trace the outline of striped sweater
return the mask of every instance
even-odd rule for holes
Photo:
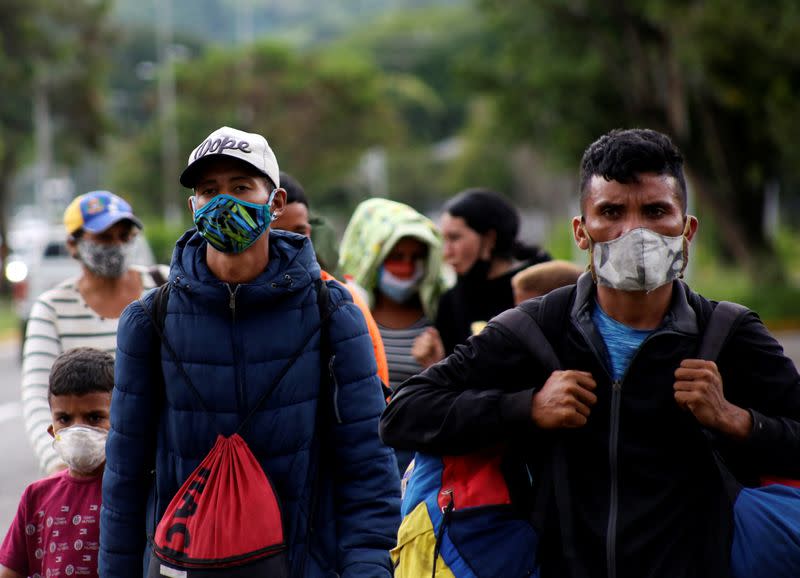
[[[23,349],[22,374],[22,392],[23,416],[27,434],[34,449],[42,471],[48,474],[63,464],[52,447],[52,440],[46,428],[52,423],[48,400],[48,382],[50,370],[56,357],[64,351],[77,347],[91,347],[115,354],[118,318],[102,318],[87,305],[77,288],[78,278],[72,278],[42,294],[33,304],[28,322]],[[146,267],[131,266],[140,272],[145,292],[156,284]],[[168,267],[160,267],[161,274],[165,279],[168,274]]]
[[[391,329],[378,324],[378,328],[382,339],[389,370],[389,383],[391,390],[395,391],[398,386],[408,378],[421,372],[423,369],[411,354],[411,349],[416,338],[432,323],[424,316],[412,325],[404,329]]]

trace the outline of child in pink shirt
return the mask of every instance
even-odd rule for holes
[[[102,477],[105,460],[105,440],[109,426],[109,412],[114,379],[113,358],[107,353],[88,348],[76,348],[61,354],[52,365],[49,381],[49,400],[52,418],[48,431],[54,438],[53,446],[69,468],[29,485],[22,495],[16,516],[0,548],[0,578],[15,578],[55,576],[98,576],[99,522]]]

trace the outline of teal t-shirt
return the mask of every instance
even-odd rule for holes
[[[603,338],[610,357],[609,361],[612,371],[613,380],[617,381],[623,378],[631,360],[643,341],[651,334],[654,330],[638,330],[625,325],[608,316],[595,300],[592,316],[592,321]]]

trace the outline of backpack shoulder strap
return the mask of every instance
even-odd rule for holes
[[[217,430],[217,427],[212,417],[211,411],[194,385],[167,338],[165,332],[165,322],[170,289],[170,285],[166,283],[157,288],[153,298],[152,307],[148,307],[144,300],[140,297],[139,302],[154,328],[159,338],[160,343],[165,347],[186,384],[194,396],[199,406],[211,424],[213,429]],[[163,383],[163,393],[166,389],[166,383]]]
[[[153,299],[151,313],[152,311],[152,318],[155,322],[154,325],[158,332],[160,337],[163,335],[170,291],[170,283],[162,283],[155,289],[155,293]],[[142,305],[147,311],[146,307],[142,301]]]
[[[324,281],[317,280],[314,285],[317,292],[317,304],[319,308],[320,316],[319,326],[317,327],[301,341],[302,345],[298,348],[250,410],[238,428],[236,433],[241,433],[246,430],[250,421],[256,413],[266,402],[291,368],[304,352],[307,344],[318,330],[320,334],[320,346],[321,378],[323,382],[319,383],[321,387],[330,383],[330,379],[324,379],[331,373],[332,359],[329,335],[329,321],[336,308],[330,308],[329,289]],[[329,371],[323,371],[324,367]]]
[[[320,320],[320,361],[322,365],[321,377],[323,381],[320,385],[330,385],[333,378],[332,371],[332,346],[330,342],[329,322],[333,312],[331,308],[330,299],[330,290],[326,281],[321,278],[314,281]]]
[[[562,368],[561,363],[547,335],[556,336],[565,332],[565,323],[569,318],[569,309],[572,302],[575,288],[571,285],[554,290],[535,302],[505,312],[494,320],[500,322],[515,334],[525,345],[531,355],[545,365],[551,372]],[[560,522],[562,547],[566,556],[578,567],[583,567],[577,554],[573,515],[573,506],[565,492],[565,488],[569,477],[564,442],[554,441],[548,458],[539,457],[551,462],[553,468],[546,468],[539,472],[540,478],[539,487],[534,500],[534,506],[531,519],[535,526],[541,526],[549,510],[548,504],[553,497]]]
[[[533,319],[529,313],[518,307],[505,311],[494,318],[491,322],[502,326],[515,336],[523,344],[532,357],[544,364],[551,372],[560,368],[561,364],[552,346],[537,322]]]
[[[317,299],[317,303],[321,320],[323,319],[327,319],[327,315],[330,308],[330,295],[328,285],[323,279],[320,278],[314,281]],[[328,324],[322,329],[325,330],[327,325]]]
[[[552,340],[547,336],[554,336],[564,331],[564,323],[568,316],[569,307],[572,300],[573,290],[572,286],[555,289],[537,301],[537,305],[527,304],[506,311],[495,317],[493,321],[503,326],[514,334],[525,346],[531,355],[542,363],[551,371],[561,369],[561,363],[552,345]]]
[[[541,298],[540,305],[535,319],[547,336],[562,335],[565,331],[565,324],[569,318],[569,314],[576,290],[576,286],[564,286],[551,291]]]
[[[335,410],[333,402],[335,377],[333,373],[333,363],[334,359],[329,329],[330,317],[332,313],[330,302],[330,291],[326,281],[320,278],[314,281],[321,323],[320,330],[320,387],[316,410],[312,451],[316,453],[316,457],[311,460],[312,465],[308,471],[308,486],[311,490],[310,502],[305,522],[306,528],[305,546],[306,551],[301,564],[304,573],[306,562],[310,555],[311,534],[315,531],[316,518],[321,490],[321,475],[323,468],[329,468],[332,451],[325,451],[323,434],[332,414]]]
[[[720,301],[713,310],[703,330],[697,356],[701,360],[716,361],[729,338],[750,310],[742,305],[726,301]],[[716,434],[707,428],[702,428],[702,431],[721,477],[725,493],[733,504],[742,486],[735,477],[726,464],[715,443]]]
[[[703,333],[697,355],[699,359],[715,361],[730,337],[746,315],[750,310],[746,307],[739,304],[727,301],[722,301],[717,304],[708,320]]]

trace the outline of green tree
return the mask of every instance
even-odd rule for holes
[[[479,142],[494,129],[483,119],[486,115],[480,97],[476,96],[468,74],[476,55],[480,55],[491,38],[485,31],[482,16],[475,7],[467,3],[454,2],[449,5],[435,5],[388,12],[371,24],[333,43],[333,49],[346,54],[367,54],[386,75],[386,100],[396,110],[408,132],[408,141],[401,146],[388,151],[388,185],[390,196],[424,210],[434,209],[460,189],[480,183],[505,190],[510,175],[502,161],[507,149],[492,140]],[[470,145],[462,152],[460,133],[465,133]],[[453,156],[459,157],[454,167]]]
[[[49,118],[53,129],[54,161],[72,162],[86,149],[99,149],[107,127],[104,97],[105,57],[110,40],[106,20],[109,4],[104,0],[76,0],[66,3],[49,0],[6,0],[0,4],[0,83],[3,87],[3,97],[0,101],[0,236],[6,240],[8,206],[11,192],[9,188],[13,175],[30,155],[34,130],[32,102],[48,102]]]
[[[400,10],[431,6],[465,4],[468,0],[219,0],[173,0],[174,27],[177,32],[207,39],[212,43],[232,45],[249,36],[257,38],[268,37],[291,42],[295,46],[308,46],[329,41],[368,25],[377,16],[389,10]],[[157,16],[150,3],[133,0],[117,0],[115,7],[115,16],[121,22],[135,22],[150,27]]]
[[[388,98],[396,105],[409,129],[410,137],[417,142],[429,142],[449,137],[464,124],[467,104],[471,98],[473,89],[464,79],[463,71],[468,70],[471,64],[470,59],[478,45],[488,38],[480,21],[480,13],[468,4],[450,6],[437,6],[392,12],[333,44],[334,49],[359,54],[368,54],[380,69],[388,75]]]
[[[179,64],[176,69],[177,89],[177,123],[182,160],[209,133],[220,126],[227,125],[264,134],[276,151],[281,167],[297,176],[323,205],[327,196],[343,188],[350,189],[349,176],[362,152],[371,146],[386,145],[404,140],[404,131],[383,97],[385,89],[382,73],[366,60],[349,58],[325,51],[302,53],[277,44],[267,42],[240,49],[210,48],[199,58]],[[116,190],[135,199],[140,211],[155,213],[164,207],[160,197],[161,169],[159,154],[160,130],[155,120],[145,126],[137,138],[114,144],[113,181]],[[179,188],[177,173],[172,177]]]
[[[793,0],[727,2],[723,0],[621,0],[611,3],[600,0],[565,2],[558,0],[478,0],[490,20],[496,45],[482,57],[483,66],[476,66],[474,77],[477,85],[496,94],[501,120],[498,126],[510,140],[527,140],[575,167],[584,147],[601,134],[615,127],[648,126],[669,133],[685,153],[692,182],[701,204],[713,214],[725,249],[754,276],[782,277],[763,220],[764,192],[769,183],[797,183],[797,149],[793,146],[800,120],[796,96],[800,91],[800,59],[794,46],[800,34],[800,6]]]

